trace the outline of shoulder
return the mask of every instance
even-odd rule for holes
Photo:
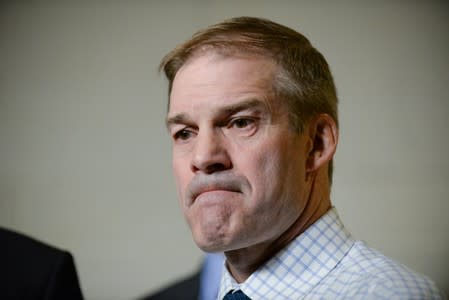
[[[17,256],[40,255],[44,258],[49,257],[54,257],[62,254],[62,251],[54,247],[37,240],[33,238],[17,232],[4,228],[0,228],[0,241],[3,246],[0,249],[2,255],[11,256],[17,257]]]
[[[7,271],[15,271],[20,272],[23,268],[33,272],[42,273],[47,272],[57,267],[57,265],[67,260],[73,260],[69,252],[63,251],[27,236],[7,229],[0,228],[0,244],[3,245],[0,249],[0,258],[7,267],[11,268]]]
[[[339,264],[326,280],[331,282],[331,286],[336,290],[336,294],[343,294],[352,298],[375,299],[439,299],[443,298],[434,282],[426,276],[416,272],[371,248],[361,241],[356,241],[347,255]]]
[[[46,295],[48,299],[58,299],[51,296],[63,296],[67,299],[82,299],[73,258],[69,252],[61,250],[22,234],[2,228],[0,228],[0,263],[2,267],[0,271],[0,280],[6,284],[7,289],[2,290],[3,295],[10,295],[10,299],[19,299],[41,295]]]

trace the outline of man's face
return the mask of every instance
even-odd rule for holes
[[[285,104],[279,99],[275,99],[272,85],[276,67],[271,60],[259,56],[245,57],[225,57],[211,52],[191,59],[178,72],[173,83],[167,122],[172,139],[172,161],[181,207],[191,229],[195,241],[199,247],[206,251],[229,251],[263,243],[269,243],[277,238],[291,226],[304,209],[305,151],[305,138],[291,129]]]

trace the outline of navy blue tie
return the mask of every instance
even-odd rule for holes
[[[223,300],[252,300],[247,296],[240,290],[239,290],[235,292],[231,291],[227,294],[224,296]]]

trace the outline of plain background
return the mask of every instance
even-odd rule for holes
[[[29,2],[1,1],[0,13],[0,225],[19,230],[49,243],[70,250],[75,256],[83,290],[87,299],[131,299],[158,288],[196,269],[203,255],[195,246],[179,209],[170,167],[170,142],[164,124],[167,96],[165,79],[156,71],[162,56],[199,29],[227,18],[242,15],[266,17],[291,27],[305,34],[327,59],[335,77],[340,100],[341,137],[337,156],[332,199],[346,225],[355,236],[399,261],[431,277],[445,290],[449,291],[449,141],[448,137],[449,121],[449,5],[446,1],[260,1],[166,1],[82,2]]]

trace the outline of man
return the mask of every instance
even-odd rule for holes
[[[161,66],[169,81],[169,100],[167,126],[172,139],[172,163],[181,205],[196,244],[206,252],[225,252],[226,266],[221,281],[218,299],[432,299],[441,297],[433,282],[384,256],[359,241],[353,240],[342,224],[330,200],[330,189],[332,178],[332,160],[338,140],[337,98],[332,76],[325,60],[304,36],[289,28],[264,19],[241,17],[222,22],[197,33],[188,41],[176,48],[163,59]]]
[[[75,300],[79,300],[83,299],[73,259],[70,253],[55,248],[23,235],[9,230],[0,228],[0,299],[16,300],[54,300],[60,299]]]

